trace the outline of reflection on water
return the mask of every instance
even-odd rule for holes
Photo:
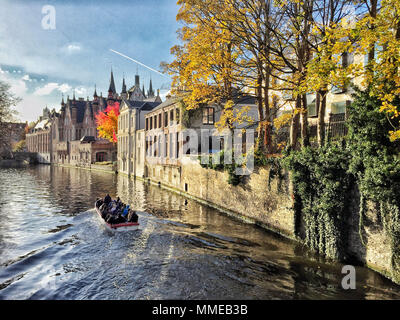
[[[37,166],[24,169],[0,169],[0,299],[326,299],[396,299],[400,297],[400,288],[376,273],[364,268],[357,268],[357,290],[344,291],[340,286],[342,265],[329,263],[308,253],[299,245],[271,234],[255,226],[243,224],[215,210],[159,188],[139,181],[134,182],[122,176],[76,169],[45,166]],[[108,232],[92,208],[96,197],[107,194],[118,196],[137,210],[141,226],[139,230],[128,232]]]

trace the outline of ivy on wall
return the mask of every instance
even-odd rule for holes
[[[346,258],[347,252],[347,233],[346,222],[349,212],[347,211],[351,195],[350,190],[356,184],[360,192],[360,232],[361,242],[365,244],[362,233],[364,213],[367,199],[379,205],[381,218],[384,227],[390,236],[392,249],[392,270],[395,278],[400,275],[400,171],[399,146],[391,142],[387,134],[391,126],[390,120],[378,110],[381,103],[378,99],[369,95],[368,90],[364,91],[355,88],[354,101],[348,111],[348,118],[347,123],[349,131],[348,136],[340,142],[332,142],[319,149],[308,147],[304,148],[299,151],[289,151],[282,160],[283,165],[291,171],[295,195],[295,205],[305,224],[305,242],[311,248],[325,256],[342,260]]]
[[[305,242],[308,247],[315,251],[328,257],[342,260],[346,258],[344,249],[347,245],[346,240],[345,230],[346,221],[348,214],[349,192],[353,182],[352,176],[348,174],[347,170],[351,156],[341,143],[333,143],[317,149],[306,147],[297,152],[292,152],[283,159],[283,165],[292,172],[292,179],[294,186],[295,199],[301,202],[301,206],[297,207],[301,209],[301,213],[305,226]]]

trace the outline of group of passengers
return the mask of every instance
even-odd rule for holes
[[[98,207],[101,213],[102,218],[108,223],[113,224],[117,224],[129,222],[138,222],[138,217],[135,211],[131,210],[128,205],[124,204],[119,197],[115,200],[112,200],[109,194],[107,194],[104,199],[98,199],[96,202],[96,207]]]

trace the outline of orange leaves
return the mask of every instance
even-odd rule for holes
[[[108,105],[104,112],[100,111],[99,113],[95,115],[97,127],[99,133],[99,137],[109,140],[111,142],[117,142],[116,134],[118,131],[119,104],[120,103],[115,102],[116,103]]]

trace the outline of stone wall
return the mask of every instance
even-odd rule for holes
[[[152,182],[161,184],[161,186],[168,187],[216,208],[249,222],[257,224],[294,239],[295,231],[293,201],[290,195],[292,194],[290,184],[287,179],[282,184],[276,179],[272,179],[271,184],[268,186],[269,176],[269,168],[259,168],[251,175],[245,178],[245,183],[235,186],[228,184],[228,173],[221,171],[209,170],[201,167],[197,160],[190,159],[189,157],[182,158],[182,166],[154,165],[148,166],[148,177]]]
[[[304,224],[300,214],[297,223],[294,207],[292,183],[288,180],[290,175],[286,174],[284,180],[280,182],[277,178],[269,179],[269,167],[256,168],[254,172],[242,183],[237,186],[233,186],[227,183],[228,179],[228,172],[218,171],[202,168],[197,159],[191,159],[187,157],[183,157],[181,166],[152,164],[147,163],[147,179],[156,184],[196,200],[250,223],[254,223],[268,229],[301,242],[304,238]],[[352,263],[357,261],[386,276],[397,282],[392,271],[392,250],[389,237],[380,220],[379,211],[373,203],[368,203],[365,212],[361,229],[360,230],[359,201],[359,194],[355,188],[352,195],[353,201],[349,207],[347,251]]]
[[[349,256],[371,268],[398,282],[394,277],[392,270],[392,256],[391,239],[384,227],[380,217],[378,205],[372,202],[366,202],[364,214],[360,224],[360,196],[357,188],[353,188],[351,199],[353,199],[350,205],[350,212],[348,221],[347,221],[349,233],[348,242],[348,252]]]

